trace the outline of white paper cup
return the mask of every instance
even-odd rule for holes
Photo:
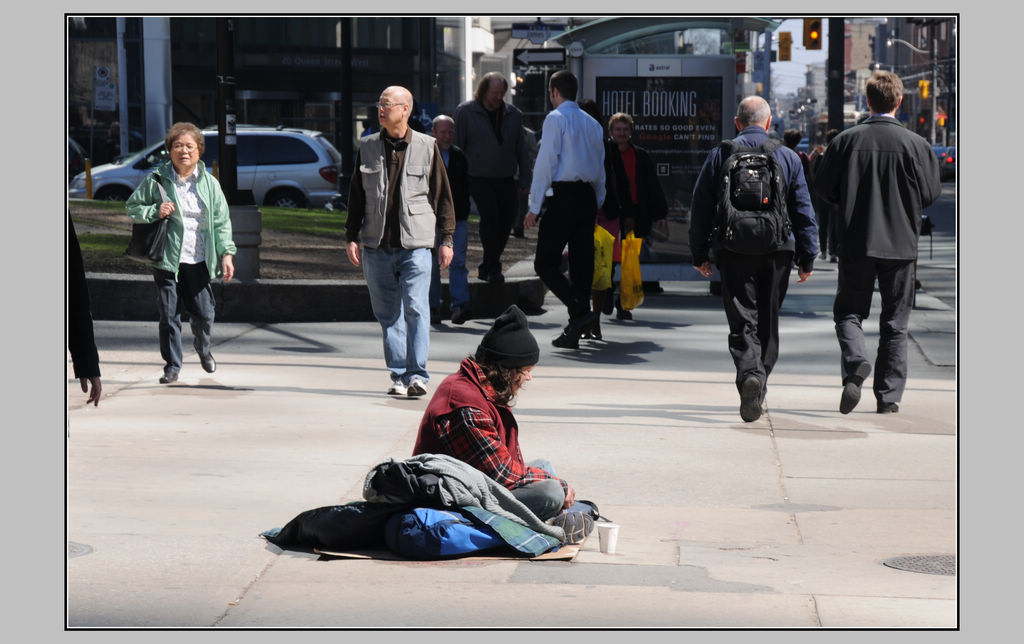
[[[598,530],[599,536],[600,552],[608,554],[614,554],[616,550],[617,539],[620,525],[612,523],[598,523],[596,526]]]

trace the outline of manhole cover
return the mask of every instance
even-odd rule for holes
[[[67,542],[67,557],[72,558],[89,554],[94,550],[89,545],[72,542]]]
[[[955,555],[915,555],[913,556],[904,556],[891,558],[883,561],[883,565],[897,569],[912,572],[941,575],[957,575],[957,561]]]

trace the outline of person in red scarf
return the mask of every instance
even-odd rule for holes
[[[532,371],[539,358],[539,346],[529,329],[526,315],[513,304],[495,322],[484,336],[474,355],[463,359],[457,372],[448,376],[437,388],[423,416],[412,454],[444,454],[458,459],[476,468],[511,491],[513,495],[543,520],[551,519],[575,503],[575,491],[567,482],[555,476],[551,464],[543,460],[524,462],[519,443],[519,428],[509,406],[521,388],[532,379]]]

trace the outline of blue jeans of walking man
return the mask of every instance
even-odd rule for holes
[[[385,361],[393,382],[400,382],[407,387],[415,378],[425,383],[430,381],[426,366],[428,357],[430,325],[429,296],[432,256],[430,248],[406,249],[365,249],[362,253],[362,266],[369,292],[374,315],[382,328]]]

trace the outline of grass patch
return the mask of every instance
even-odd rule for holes
[[[259,207],[262,217],[262,229],[275,231],[331,238],[343,238],[347,215],[347,211],[310,210],[263,206]]]
[[[150,272],[150,266],[127,258],[124,253],[131,235],[125,234],[91,233],[78,233],[78,239],[82,251],[83,261],[87,271],[94,272],[133,273],[145,274]]]

